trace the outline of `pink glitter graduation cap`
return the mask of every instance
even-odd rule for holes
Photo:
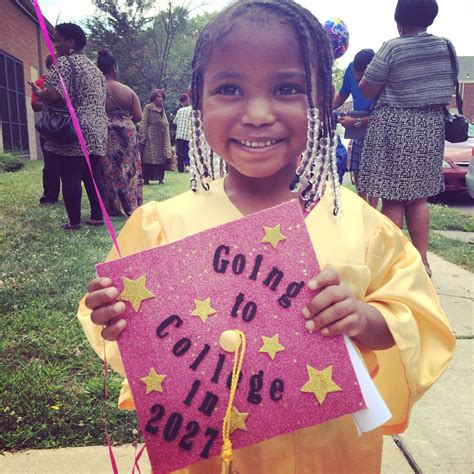
[[[314,294],[306,286],[308,280],[320,271],[299,205],[293,201],[169,244],[96,266],[100,276],[111,276],[126,305],[127,326],[118,343],[154,472],[169,472],[220,454],[222,442],[221,426],[227,406],[233,361],[232,332],[223,332],[238,329],[246,335],[246,351],[231,418],[231,441],[236,449],[366,408],[342,337],[326,338],[306,330],[300,310]]]

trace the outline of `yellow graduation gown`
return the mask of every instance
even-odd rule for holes
[[[351,417],[347,416],[256,444],[234,452],[233,472],[254,474],[267,473],[275,474],[329,472],[339,473],[380,472],[382,445],[382,434],[393,434],[401,432],[407,427],[412,405],[439,377],[446,368],[454,350],[455,340],[430,280],[427,276],[419,254],[398,228],[349,190],[341,189],[344,215],[336,220],[332,215],[332,204],[328,192],[305,219],[318,260],[322,268],[333,267],[351,288],[357,298],[377,307],[385,318],[396,344],[392,349],[381,351],[360,349],[366,365],[393,416],[384,426],[358,437]],[[124,256],[180,239],[204,230],[241,218],[242,215],[225,194],[223,180],[213,182],[210,192],[187,192],[161,203],[151,202],[136,210],[125,225],[118,238],[121,251]],[[78,317],[92,346],[99,356],[103,358],[104,342],[100,335],[101,327],[90,322],[90,312],[84,305],[84,299],[79,306]],[[191,466],[179,472],[188,474],[220,472],[220,459],[216,457]],[[105,346],[108,363],[125,377],[124,370],[116,342],[107,342]],[[134,404],[126,378],[122,386],[119,402],[120,409],[134,409]],[[113,248],[107,259],[118,258]]]

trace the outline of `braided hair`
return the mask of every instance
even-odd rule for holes
[[[209,179],[210,174],[202,159],[202,155],[199,151],[203,140],[201,119],[199,111],[202,104],[203,83],[204,73],[215,48],[229,35],[239,22],[254,18],[265,21],[276,20],[287,25],[294,31],[300,47],[303,62],[309,111],[308,120],[315,124],[319,117],[319,130],[308,133],[308,146],[298,173],[289,188],[296,190],[301,175],[309,172],[309,183],[302,196],[308,203],[308,208],[322,195],[328,172],[328,158],[334,145],[334,136],[335,124],[332,112],[333,93],[332,76],[333,56],[329,40],[325,31],[321,24],[311,12],[292,0],[238,0],[220,13],[208,23],[201,33],[196,44],[192,64],[192,107],[195,112],[194,121],[197,131],[195,147],[198,151],[196,155],[199,159],[204,180]],[[316,68],[316,80],[319,114],[314,103],[312,68]],[[326,153],[326,160],[313,160],[317,152]],[[333,184],[333,192],[337,185]],[[319,142],[323,143],[322,150]]]

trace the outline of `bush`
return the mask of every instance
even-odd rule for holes
[[[0,153],[0,172],[14,172],[19,170],[24,167],[24,160],[20,157],[12,154],[6,153]]]

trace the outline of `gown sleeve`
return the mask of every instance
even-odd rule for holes
[[[377,214],[377,220],[382,223],[369,239],[366,248],[366,264],[370,272],[370,282],[365,297],[365,302],[377,308],[383,315],[396,343],[391,349],[375,352],[378,364],[378,370],[374,380],[380,392],[392,413],[392,419],[384,426],[384,434],[395,434],[403,431],[407,427],[412,406],[421,396],[442,374],[450,361],[455,345],[455,338],[430,280],[422,264],[420,255],[400,230],[384,217]]]
[[[118,238],[119,247],[123,256],[125,256],[155,247],[167,242],[158,215],[158,203],[150,202],[136,210],[127,221]],[[85,306],[85,295],[78,306],[78,317],[86,336],[95,352],[104,360],[104,350],[107,362],[115,371],[125,377],[125,373],[117,343],[104,340],[101,335],[102,327],[92,323],[90,316],[91,311]],[[124,379],[119,399],[119,408],[128,410],[135,409],[128,381]],[[106,261],[117,259],[119,255],[113,247],[107,256]]]

